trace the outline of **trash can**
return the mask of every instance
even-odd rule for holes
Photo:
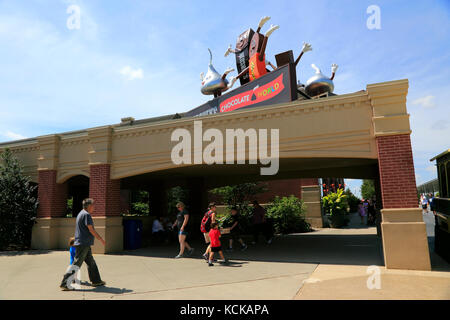
[[[142,244],[142,238],[143,224],[141,220],[123,220],[124,230],[124,249],[127,250],[132,250],[141,248]]]

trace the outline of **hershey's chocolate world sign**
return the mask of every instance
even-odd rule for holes
[[[209,101],[198,107],[187,112],[184,117],[193,117],[226,112],[244,108],[257,107],[287,102],[289,102],[297,99],[297,84],[295,66],[290,63],[275,70],[236,89],[226,93],[219,97]]]

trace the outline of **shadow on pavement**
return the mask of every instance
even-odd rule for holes
[[[369,265],[384,265],[383,260],[381,246],[381,240],[375,235],[368,234],[342,235],[317,234],[319,233],[313,233],[282,235],[276,236],[270,245],[263,243],[252,245],[249,244],[247,250],[243,251],[236,250],[232,252],[224,252],[226,258],[231,260],[246,261],[276,262],[291,263],[307,263]],[[121,252],[116,255],[125,255],[173,259],[178,252],[178,246],[175,244],[163,246],[156,246]],[[199,241],[190,243],[196,249],[192,256],[185,258],[198,259],[203,259],[201,255],[206,248],[205,244]]]
[[[101,293],[116,294],[120,294],[129,293],[133,292],[133,290],[122,288],[111,287],[105,286],[101,286],[97,287],[93,287],[89,288],[77,289],[74,291],[81,292],[96,292]]]
[[[22,251],[0,251],[0,257],[5,256],[12,256],[31,255],[37,255],[46,254],[56,251],[54,250],[26,250]]]

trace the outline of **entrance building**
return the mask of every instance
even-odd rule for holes
[[[94,252],[112,252],[122,250],[123,234],[121,211],[121,191],[136,186],[148,188],[157,210],[165,211],[165,190],[182,183],[190,190],[191,212],[202,213],[207,203],[207,190],[215,187],[250,181],[265,181],[299,179],[313,179],[314,183],[301,184],[303,191],[310,195],[310,202],[317,202],[317,178],[324,177],[363,179],[373,179],[382,205],[381,231],[386,268],[430,270],[430,261],[426,231],[418,203],[410,135],[409,115],[406,108],[407,79],[366,85],[366,89],[352,93],[308,100],[297,100],[287,103],[191,118],[180,114],[141,120],[128,119],[117,124],[64,133],[48,135],[0,144],[0,151],[9,147],[23,164],[26,172],[38,186],[39,205],[37,223],[33,228],[32,247],[42,249],[65,248],[67,240],[74,230],[74,218],[65,218],[67,197],[74,193],[78,200],[87,195],[97,201],[94,216],[95,227],[106,241],[106,247],[94,245]],[[171,133],[178,128],[184,128],[194,136],[194,120],[202,120],[203,128],[216,128],[224,134],[226,129],[279,129],[279,172],[275,175],[260,176],[260,166],[245,164],[240,165],[174,164],[171,159],[171,150],[175,143],[171,142]]]

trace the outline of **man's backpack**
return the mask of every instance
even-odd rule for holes
[[[208,210],[205,214],[203,218],[202,219],[201,224],[201,228],[200,228],[202,233],[209,232],[211,228],[211,221],[212,211],[210,210]]]

